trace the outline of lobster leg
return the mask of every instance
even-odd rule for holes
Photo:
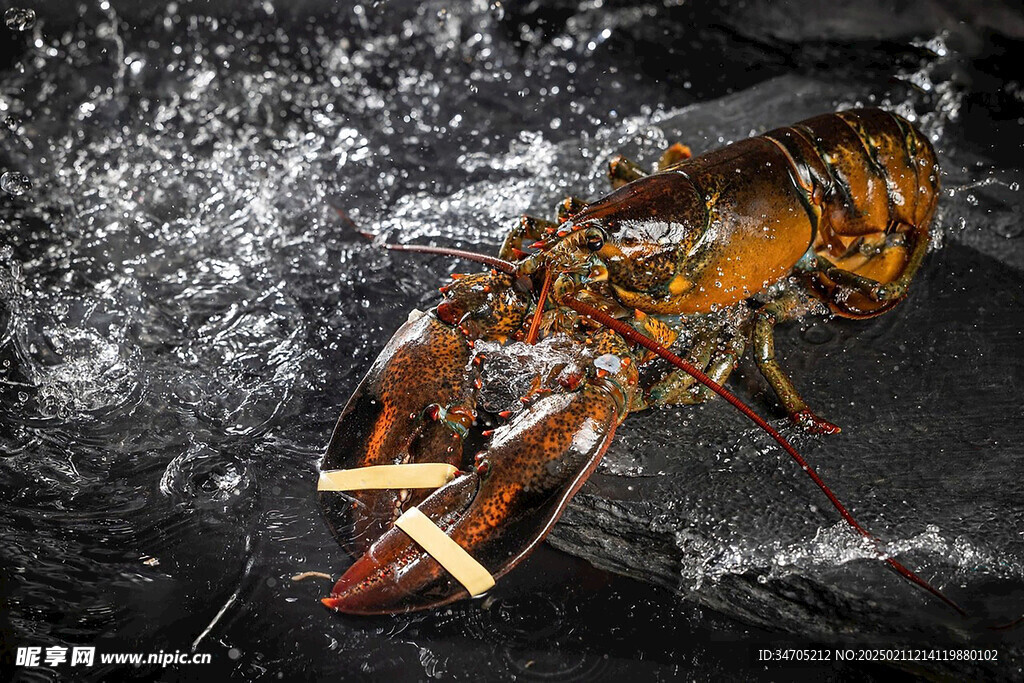
[[[746,347],[745,335],[737,334],[725,341],[721,348],[717,350],[710,360],[705,371],[708,376],[719,385],[724,384],[735,368]],[[711,399],[715,394],[707,386],[701,385],[700,390],[705,399]]]
[[[566,196],[556,207],[557,218],[559,223],[563,223],[573,216],[580,212],[587,207],[588,203],[574,196]]]
[[[630,182],[644,177],[648,174],[636,163],[622,155],[617,155],[609,161],[608,176],[613,189],[617,189]],[[689,147],[680,143],[674,143],[663,153],[655,167],[655,172],[660,172],[691,158],[692,154]]]
[[[670,168],[692,157],[692,153],[689,147],[677,142],[672,145],[662,154],[657,165],[657,170],[660,171]]]
[[[680,370],[673,369],[673,371],[661,378],[646,391],[647,402],[652,405],[660,405],[677,404],[688,405],[703,402],[703,395],[695,394],[693,390],[696,381],[691,375]],[[718,329],[710,329],[696,335],[686,349],[677,351],[687,362],[703,371],[712,360],[713,348],[718,333]],[[661,366],[662,361],[656,360],[651,362]]]
[[[523,215],[509,233],[504,242],[499,253],[499,257],[506,260],[518,260],[524,241],[534,242],[542,238],[549,228],[557,228],[557,224],[548,220],[527,215]]]
[[[698,337],[684,358],[688,362],[700,369],[718,384],[724,384],[735,368],[746,346],[746,330],[734,335],[722,335],[720,330],[713,330]],[[699,383],[689,374],[681,370],[676,370],[650,389],[648,393],[648,399],[651,404],[676,404],[689,405],[701,403],[712,398],[715,394]]]
[[[613,189],[617,189],[622,186],[647,175],[639,165],[622,155],[618,155],[610,160],[608,168],[608,178]]]
[[[789,377],[784,373],[775,357],[774,338],[774,327],[776,323],[797,317],[802,313],[803,303],[795,294],[789,291],[760,309],[755,314],[753,337],[756,362],[761,373],[769,383],[793,421],[813,433],[838,433],[840,428],[814,414],[800,396]]]
[[[876,279],[841,268],[821,255],[817,256],[817,267],[820,272],[838,285],[850,288],[874,302],[898,301],[906,296],[907,288],[923,261],[927,251],[928,241],[923,235],[919,235],[911,228],[902,234],[910,236],[914,242],[910,255],[896,277],[889,278],[883,273],[879,274]],[[901,244],[885,244],[877,258],[883,263],[896,260],[887,258],[898,250],[900,257],[906,248]]]

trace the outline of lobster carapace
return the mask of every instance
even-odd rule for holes
[[[376,489],[321,490],[321,505],[333,533],[356,559],[323,603],[346,613],[384,613],[434,607],[469,595],[465,585],[398,522],[414,508],[492,578],[508,572],[542,540],[567,503],[597,465],[617,427],[630,412],[661,404],[702,402],[716,393],[742,406],[722,386],[747,347],[788,414],[807,430],[828,433],[839,429],[810,410],[774,357],[773,326],[814,309],[856,319],[881,314],[903,299],[928,247],[928,229],[938,198],[939,171],[931,145],[908,121],[882,110],[858,110],[820,116],[692,158],[681,144],[668,149],[652,175],[619,156],[608,167],[614,191],[596,202],[563,201],[557,222],[525,217],[509,232],[497,259],[442,249],[405,248],[466,256],[491,267],[443,286],[444,300],[432,311],[410,317],[386,346],[342,412],[321,467],[323,473],[423,463],[447,463],[452,474],[437,486],[384,485]],[[503,372],[516,374],[523,390],[514,407],[485,398],[490,367],[501,359]],[[855,529],[872,539],[776,431],[742,407],[801,463]],[[939,593],[889,557],[888,565],[934,593]],[[528,362],[542,348],[548,363]]]

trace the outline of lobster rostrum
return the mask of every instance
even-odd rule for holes
[[[431,608],[465,597],[472,591],[396,523],[415,508],[496,580],[511,569],[541,541],[604,454],[618,425],[631,412],[662,404],[697,403],[719,394],[759,424],[799,463],[856,531],[875,542],[785,439],[721,386],[746,350],[751,347],[758,367],[793,420],[812,432],[833,433],[839,429],[810,410],[774,357],[773,325],[817,309],[853,319],[880,315],[900,301],[925,254],[939,187],[939,171],[931,144],[904,119],[882,110],[858,110],[820,116],[692,158],[681,144],[668,149],[652,175],[620,156],[608,166],[614,192],[590,204],[569,198],[560,205],[558,222],[524,217],[508,235],[497,258],[441,248],[389,245],[392,249],[447,254],[481,262],[490,269],[455,278],[434,310],[411,316],[388,343],[343,410],[320,468],[323,473],[387,465],[448,464],[451,473],[431,486],[402,484],[320,491],[320,502],[331,530],[355,560],[323,603],[344,613],[373,614]],[[494,373],[511,370],[523,394],[513,407],[487,394]],[[876,546],[889,566],[960,611],[955,604]]]

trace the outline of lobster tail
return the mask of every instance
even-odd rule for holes
[[[816,255],[836,268],[883,286],[896,282],[905,271],[915,269],[927,248],[929,227],[937,204],[940,174],[934,150],[928,140],[903,118],[882,110],[868,109],[815,117],[790,127],[774,130],[762,136],[775,144],[787,158],[794,179],[793,190],[799,194],[816,232],[812,246]],[[832,310],[843,317],[864,318],[882,314],[906,297],[905,286],[897,295],[880,299],[844,286],[848,283],[821,270],[810,277],[811,285]]]

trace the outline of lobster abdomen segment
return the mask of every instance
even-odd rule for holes
[[[929,141],[906,120],[883,110],[869,109],[825,115],[767,133],[764,137],[776,144],[799,179],[793,186],[803,197],[815,230],[814,252],[839,268],[882,285],[891,284],[923,257],[938,198],[939,171],[934,151]],[[812,286],[835,313],[848,317],[866,317],[881,314],[904,297],[878,301],[858,291],[837,291],[836,283],[820,272],[813,277]]]
[[[926,226],[937,202],[938,174],[934,152],[927,140],[901,117],[879,110],[859,110],[815,117],[789,127],[773,130],[763,136],[777,145],[801,181],[799,185],[810,202],[821,205],[823,225],[819,229],[843,235],[855,235],[883,231],[893,222]]]

